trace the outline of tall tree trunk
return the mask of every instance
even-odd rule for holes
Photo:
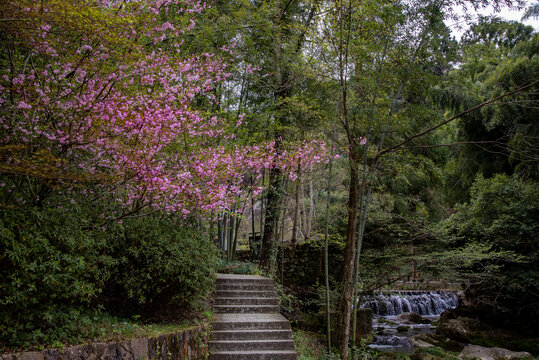
[[[358,237],[355,261],[354,279],[353,282],[353,304],[352,327],[352,339],[353,345],[355,345],[357,324],[357,311],[358,305],[357,286],[359,277],[359,273],[360,257],[363,241],[365,227],[367,218],[367,214],[371,193],[371,189],[370,187],[365,191],[364,187],[362,187],[362,192],[360,204],[361,208],[360,213],[360,220]],[[368,186],[368,185],[365,181],[364,186]]]
[[[326,318],[327,326],[326,330],[327,344],[327,350],[329,354],[331,351],[331,317],[330,313],[331,309],[330,304],[329,272],[328,247],[329,218],[330,199],[331,189],[332,163],[330,159],[329,166],[329,170],[327,188],[327,197],[325,219],[324,249],[324,270],[325,284],[326,306]]]
[[[279,215],[282,187],[282,171],[275,164],[270,169],[265,218],[264,231],[262,238],[261,251],[259,265],[266,270],[270,270],[270,259],[275,242],[275,229]],[[277,105],[276,111],[278,123],[284,124],[288,121],[283,118],[279,118],[283,113],[283,99],[287,97],[290,89],[285,86],[287,74],[286,69],[282,67],[282,15],[280,0],[274,0],[274,12],[273,16],[274,38],[273,59],[275,67],[273,76],[274,85],[273,96]],[[274,130],[273,137],[275,141],[275,152],[278,157],[281,153],[282,132]]]
[[[356,146],[352,146],[349,153],[350,167],[350,181],[348,202],[347,206],[348,214],[347,234],[346,243],[344,251],[344,261],[342,283],[341,325],[341,358],[348,358],[348,344],[350,337],[350,325],[352,305],[353,276],[356,245],[356,237],[355,237],[357,226],[358,209],[359,193],[359,177],[357,165],[359,160],[359,155],[355,147]]]
[[[298,177],[296,181],[295,192],[295,200],[294,209],[293,224],[291,242],[292,244],[296,244],[297,240],[298,222],[299,218],[300,204],[299,205],[300,197],[300,193],[301,187],[300,189],[301,165],[301,161],[302,160],[298,159]]]
[[[213,242],[214,244],[214,232],[215,222],[213,220],[213,212],[210,218],[209,231],[209,238],[212,244]]]
[[[264,215],[265,192],[263,190],[260,200],[260,224],[259,228],[260,234],[260,239],[261,239],[263,235],[264,221],[265,216]],[[263,170],[262,177],[262,187],[266,186],[265,185],[265,182],[266,172],[267,171]],[[257,245],[260,246],[260,245],[261,244]]]
[[[311,169],[309,181],[309,203],[308,222],[306,228],[306,238],[309,239],[311,234],[313,224],[314,212],[314,192],[313,188],[312,171],[312,166],[311,164]]]
[[[250,249],[252,258],[254,259],[255,257],[254,245],[256,240],[255,237],[255,220],[254,201],[254,197],[255,196],[251,197],[251,224],[252,236],[251,241],[249,244]],[[251,188],[252,186],[254,191],[254,182],[253,175],[251,175]]]
[[[234,236],[232,249],[232,253],[231,260],[234,261],[235,259],[236,252],[237,248],[237,240],[242,217],[245,210],[246,203],[244,203],[241,210],[240,217],[239,215],[235,221]]]
[[[300,200],[301,208],[301,213],[302,217],[301,221],[302,225],[301,227],[304,240],[307,240],[306,233],[307,235],[307,213],[305,204],[304,193],[304,183],[300,178],[300,188],[301,188],[300,192],[300,196],[301,202]]]
[[[274,166],[270,171],[268,191],[267,192],[267,201],[265,217],[264,232],[263,234],[261,248],[259,264],[263,269],[269,270],[271,253],[275,245],[274,240],[275,229],[280,210],[281,190],[282,186],[281,181],[282,177],[281,170]]]

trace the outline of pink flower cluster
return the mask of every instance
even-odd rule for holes
[[[65,161],[61,163],[65,171],[78,171],[102,182],[103,190],[113,188],[120,203],[128,207],[147,207],[186,215],[194,211],[212,212],[230,208],[235,200],[249,193],[253,196],[260,192],[259,188],[247,191],[246,173],[259,174],[264,168],[279,167],[294,180],[298,162],[309,164],[324,162],[328,157],[324,143],[319,141],[304,144],[297,149],[277,155],[272,142],[258,146],[237,146],[222,119],[204,114],[196,108],[196,99],[205,99],[210,103],[215,101],[212,92],[216,83],[229,77],[222,61],[212,54],[184,57],[181,53],[181,35],[193,27],[193,19],[173,23],[161,15],[173,12],[184,16],[201,11],[207,4],[198,1],[160,0],[131,1],[95,0],[83,2],[97,12],[84,12],[84,16],[94,14],[97,18],[84,25],[72,24],[70,30],[55,14],[59,2],[44,3],[44,7],[33,5],[23,7],[13,3],[13,11],[22,17],[39,19],[34,28],[19,28],[13,36],[21,41],[17,46],[19,59],[15,68],[2,63],[0,86],[0,146],[22,145],[31,150],[42,149]],[[113,14],[114,18],[106,29],[99,22]],[[241,126],[242,115],[235,126]],[[169,19],[181,19],[177,15]]]

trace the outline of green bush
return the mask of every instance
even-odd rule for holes
[[[115,271],[112,284],[118,286],[121,290],[119,295],[123,299],[127,298],[129,305],[138,307],[145,313],[150,313],[160,309],[155,306],[169,305],[190,310],[198,304],[204,303],[208,293],[214,282],[214,274],[219,263],[218,252],[215,246],[196,232],[192,230],[178,226],[167,220],[159,220],[137,219],[126,224],[125,234],[122,242],[117,245],[116,256],[121,259],[121,264]]]
[[[525,323],[531,318],[539,316],[538,308],[530,305],[539,302],[539,223],[539,183],[532,181],[524,181],[515,176],[497,175],[489,179],[478,177],[472,187],[470,202],[459,207],[456,213],[443,223],[443,231],[447,237],[449,246],[459,255],[460,263],[455,266],[472,284],[469,289],[469,296],[486,306],[492,307],[499,313],[505,313],[508,324],[520,329],[519,320]]]
[[[96,226],[101,220],[95,215],[96,209],[86,209],[74,205],[68,208],[54,208],[0,209],[0,340],[2,347],[24,347],[33,344],[50,344],[63,341],[76,341],[92,332],[83,330],[91,327],[92,319],[108,312],[126,316],[140,314],[148,318],[155,317],[161,309],[175,313],[197,310],[197,305],[204,304],[211,287],[218,260],[216,247],[195,232],[184,227],[172,218],[149,217],[133,219]]]

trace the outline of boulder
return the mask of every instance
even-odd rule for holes
[[[400,333],[406,332],[411,328],[408,326],[399,326],[395,329]]]
[[[425,348],[431,347],[435,346],[431,343],[426,341],[418,336],[414,336],[409,339],[412,346],[416,349],[421,348]]]
[[[481,330],[486,330],[484,324],[479,323],[479,320],[465,317],[459,317],[457,318],[452,318],[444,320],[443,322],[441,317],[437,327],[436,333],[458,341],[467,342],[472,342],[473,337],[476,337],[475,333]]]
[[[459,352],[463,349],[465,345],[463,344],[440,335],[428,333],[424,333],[422,334],[416,335],[410,338],[410,341],[415,348],[438,347],[443,349],[447,351]]]
[[[382,335],[386,335],[388,336],[392,335],[396,335],[398,331],[396,330],[398,329],[390,328],[381,328],[383,329],[376,334]]]
[[[469,345],[464,348],[460,354],[459,357],[463,359],[470,358],[470,359],[489,360],[498,360],[502,359],[507,360],[515,360],[523,358],[531,358],[531,354],[527,352],[519,352],[511,351],[506,349],[494,347],[485,347],[474,345]]]
[[[417,324],[425,324],[430,323],[430,321],[426,319],[425,319],[418,314],[414,312],[405,312],[407,313],[398,314],[397,319],[403,322]]]
[[[493,326],[477,318],[458,316],[453,312],[448,316],[444,316],[445,312],[439,319],[436,331],[437,334],[451,339],[460,342],[489,347],[501,347],[508,348],[515,351],[527,351],[531,353],[539,353],[539,339],[532,337],[528,337],[522,334],[518,334],[505,329]]]

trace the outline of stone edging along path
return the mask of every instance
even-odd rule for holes
[[[171,359],[177,360],[192,359],[205,359],[208,354],[208,324],[204,324],[174,333],[161,335],[154,337],[133,339],[115,343],[93,343],[68,347],[63,350],[57,349],[52,349],[39,352],[22,352],[10,354],[0,354],[0,360],[106,360],[127,360],[158,359],[166,360]]]

